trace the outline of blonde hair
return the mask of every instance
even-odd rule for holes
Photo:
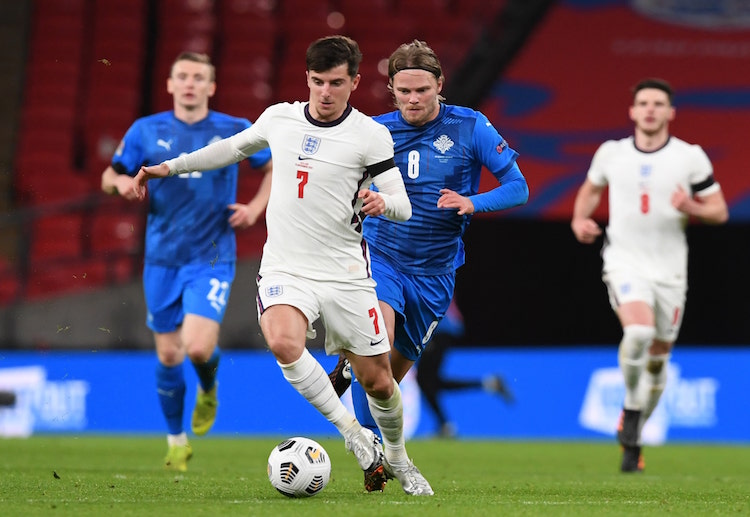
[[[213,83],[216,78],[215,68],[211,61],[210,57],[207,54],[189,51],[184,51],[179,54],[174,61],[170,69],[170,76],[172,75],[175,65],[180,61],[189,61],[208,65],[210,72],[210,79]]]
[[[393,77],[399,72],[403,70],[414,69],[423,70],[432,74],[438,82],[445,81],[441,64],[436,54],[433,50],[426,42],[415,39],[411,42],[400,45],[391,55],[388,62],[389,90],[393,91]],[[440,94],[437,98],[441,101],[445,100]]]

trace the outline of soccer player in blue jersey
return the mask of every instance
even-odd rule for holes
[[[396,162],[401,171],[412,206],[412,217],[406,221],[393,221],[380,217],[367,217],[364,222],[364,235],[370,246],[373,276],[381,309],[392,345],[391,361],[394,378],[400,382],[428,344],[435,329],[447,311],[453,296],[456,271],[464,262],[463,236],[473,213],[497,211],[524,204],[528,198],[527,183],[516,162],[517,154],[483,114],[472,109],[446,104],[440,93],[445,82],[439,58],[425,42],[415,40],[399,47],[389,58],[389,86],[399,110],[373,118],[388,128],[394,140]],[[355,413],[362,424],[375,429],[360,384],[354,382],[352,388]],[[351,381],[344,376],[348,370],[345,358],[341,357],[330,376],[339,395],[345,391]],[[480,175],[484,165],[501,185],[487,192],[479,193]],[[365,486],[373,486],[366,478]]]
[[[186,471],[192,450],[183,427],[185,384],[183,365],[186,354],[194,366],[199,382],[196,404],[192,416],[191,429],[197,436],[207,433],[214,423],[218,404],[216,379],[220,353],[217,345],[222,321],[235,273],[236,245],[234,229],[252,226],[264,211],[269,197],[272,165],[270,151],[265,149],[248,158],[252,167],[265,173],[258,194],[247,204],[236,203],[238,164],[231,164],[210,174],[195,171],[154,181],[150,190],[143,277],[148,327],[153,331],[158,359],[156,374],[156,390],[168,428],[168,451],[164,466],[171,470]],[[173,110],[137,119],[127,131],[112,160],[102,175],[102,191],[135,200],[134,178],[142,165],[156,163],[185,154],[250,127],[250,121],[210,110],[209,101],[216,89],[214,66],[206,54],[184,52],[175,59],[167,83],[167,90],[173,97]]]

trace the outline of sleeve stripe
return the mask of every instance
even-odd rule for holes
[[[701,182],[695,184],[691,184],[691,189],[693,194],[704,190],[714,184],[715,182],[713,174]]]
[[[119,162],[114,162],[110,164],[112,166],[113,170],[119,174],[121,174],[132,175],[127,170],[124,165]],[[136,173],[140,170],[140,166],[136,171]],[[132,174],[133,177],[136,174]]]
[[[366,172],[373,178],[378,175],[386,171],[396,167],[395,161],[396,160],[392,157],[386,160],[366,167]]]

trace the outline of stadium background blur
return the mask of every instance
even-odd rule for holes
[[[2,37],[0,164],[0,350],[152,349],[152,339],[145,326],[140,280],[144,207],[100,194],[99,179],[125,129],[136,117],[172,107],[164,86],[171,60],[183,49],[207,52],[217,65],[218,90],[212,108],[253,119],[270,103],[307,98],[303,55],[308,42],[323,35],[342,33],[355,37],[363,49],[362,84],[352,101],[364,113],[375,114],[392,109],[383,64],[395,46],[416,37],[427,41],[440,55],[447,75],[447,101],[482,109],[521,154],[520,165],[532,188],[529,204],[499,216],[476,216],[467,234],[468,264],[460,270],[456,297],[466,318],[465,345],[498,347],[614,344],[619,340],[619,328],[608,306],[599,275],[599,246],[579,246],[568,227],[572,201],[598,143],[630,134],[628,88],[643,76],[661,76],[674,83],[678,113],[673,129],[679,137],[705,146],[730,206],[730,224],[719,228],[690,225],[690,292],[679,346],[715,344],[743,347],[750,343],[750,300],[741,294],[750,285],[748,225],[750,221],[750,182],[744,150],[750,122],[750,9],[733,2],[658,2],[639,0],[408,0],[159,0],[21,0],[1,3]],[[254,310],[254,276],[264,236],[263,225],[237,235],[241,261],[221,340],[224,348],[263,348]],[[240,198],[249,198],[260,178],[241,173]]]

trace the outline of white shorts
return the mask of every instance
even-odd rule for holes
[[[607,289],[611,306],[615,311],[624,303],[639,301],[647,303],[654,311],[656,339],[672,343],[677,340],[683,316],[687,289],[687,285],[670,285],[662,284],[646,279],[631,271],[622,269],[606,272],[602,277]]]
[[[326,332],[325,341],[325,352],[329,355],[337,355],[343,348],[359,356],[372,356],[390,352],[390,344],[374,287],[368,282],[361,285],[341,282],[315,281],[282,273],[271,273],[258,278],[258,315],[259,319],[266,308],[279,304],[290,305],[300,310],[308,320],[308,338],[315,337],[313,323],[320,317]]]

